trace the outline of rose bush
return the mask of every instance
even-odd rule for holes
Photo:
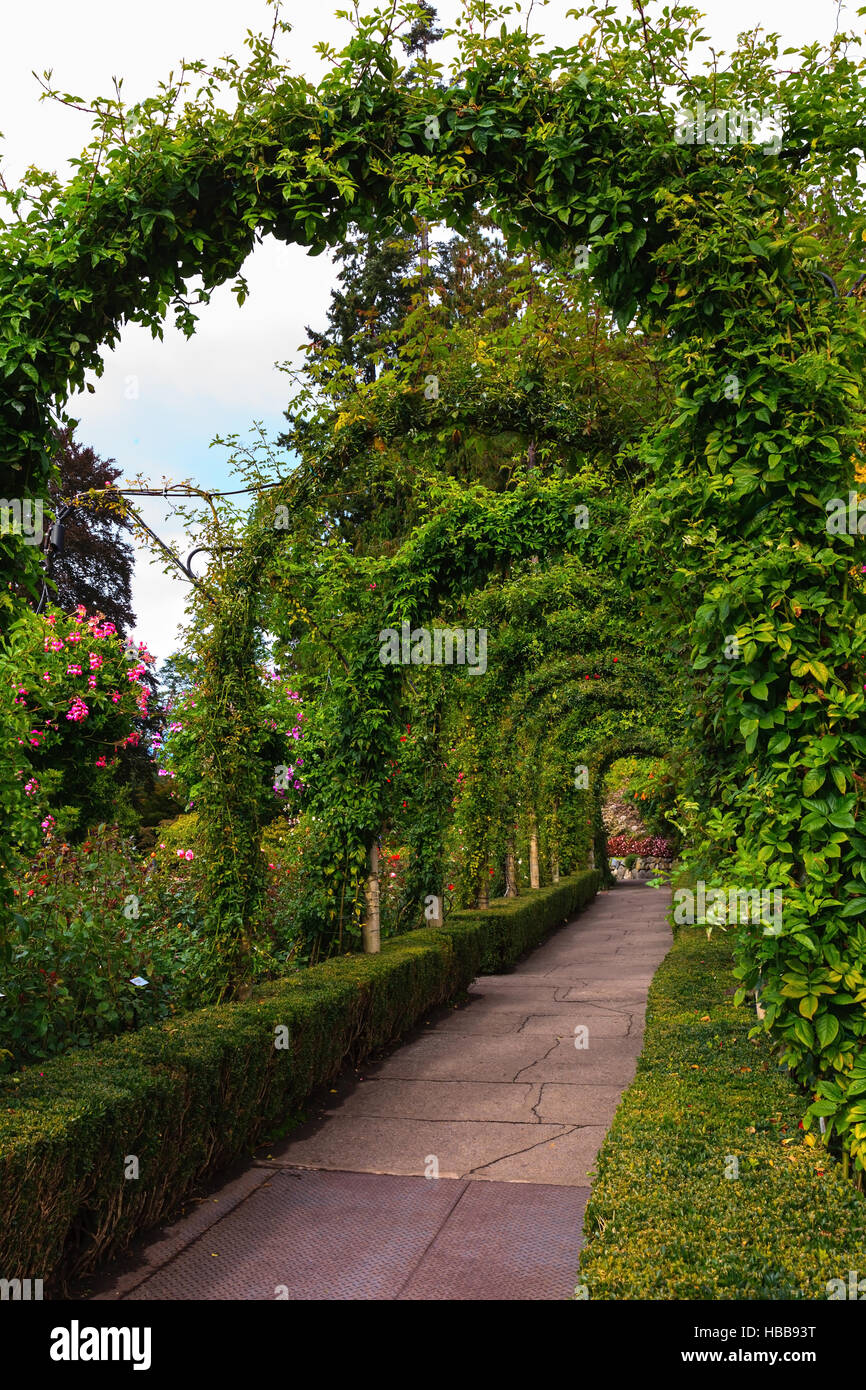
[[[143,643],[136,648],[122,642],[113,624],[79,607],[71,616],[51,606],[44,615],[30,614],[20,626],[16,655],[12,700],[25,725],[16,739],[16,779],[30,805],[33,821],[62,835],[85,830],[97,822],[116,818],[116,807],[125,805],[121,776],[124,751],[142,744],[150,694],[145,677],[153,660]]]
[[[9,958],[0,969],[0,1056],[5,1068],[25,1064],[167,1016],[197,1003],[202,948],[192,883],[183,877],[157,872],[156,857],[140,858],[116,829],[101,825],[77,846],[60,841],[48,830],[42,849],[16,880],[13,890],[15,905]]]

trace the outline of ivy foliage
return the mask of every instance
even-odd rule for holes
[[[249,63],[190,69],[153,99],[126,110],[114,99],[95,106],[96,138],[67,186],[40,175],[5,197],[13,217],[0,231],[0,467],[26,494],[46,491],[52,410],[82,386],[129,319],[159,330],[171,305],[186,332],[213,287],[237,276],[257,237],[267,232],[319,252],[345,238],[348,226],[397,232],[416,216],[468,226],[474,206],[484,205],[510,244],[567,265],[577,245],[588,244],[595,288],[622,329],[637,316],[653,337],[676,398],[670,415],[643,443],[656,485],[648,500],[666,596],[660,610],[688,648],[689,713],[704,783],[695,790],[720,872],[785,891],[784,929],[773,937],[751,926],[740,933],[738,971],[745,990],[761,983],[768,1026],[783,1043],[784,1056],[861,1168],[866,1154],[864,1091],[866,843],[857,829],[862,805],[864,604],[859,533],[826,531],[826,504],[849,495],[863,433],[863,330],[859,299],[866,221],[858,175],[866,117],[862,62],[850,35],[804,51],[795,70],[778,74],[775,40],[748,36],[728,67],[689,72],[699,19],[685,6],[648,33],[642,5],[622,19],[600,5],[583,10],[590,31],[571,48],[544,53],[520,30],[493,32],[503,14],[471,3],[457,62],[446,83],[432,64],[409,82],[392,50],[392,17],[365,18],[318,88],[287,72],[269,41],[251,37]],[[342,704],[327,703],[311,739],[310,796],[349,845],[372,834],[385,808],[381,761],[392,755],[403,678],[369,659],[378,626],[419,619],[484,585],[495,566],[567,550],[567,507],[582,500],[572,479],[514,480],[502,493],[433,480],[429,509],[391,554],[347,555],[337,542],[327,565],[304,573],[304,526],[282,556],[274,599],[330,619],[305,636],[281,613],[293,641],[337,645],[344,671]],[[223,948],[244,958],[248,894],[256,893],[255,827],[244,818],[258,777],[249,766],[258,710],[244,678],[252,660],[256,586],[274,557],[276,530],[259,517],[215,616],[211,698],[220,716],[212,756],[238,804],[213,803],[214,850],[225,831],[237,860],[216,886],[231,931]],[[681,143],[675,104],[727,109],[758,105],[782,113],[779,142]],[[35,558],[15,536],[0,536],[0,604],[15,618],[8,580],[35,584]],[[337,784],[318,771],[327,744],[345,780]],[[199,275],[202,289],[189,300],[186,285]]]

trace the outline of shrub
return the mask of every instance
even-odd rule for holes
[[[826,1299],[828,1281],[862,1267],[866,1230],[866,1203],[819,1142],[800,1128],[804,1097],[789,1074],[779,1067],[767,1035],[749,1039],[753,1016],[732,1004],[731,942],[681,926],[672,950],[653,979],[649,997],[646,1039],[634,1082],[627,1090],[598,1156],[597,1177],[587,1209],[579,1278],[592,1300]]]
[[[71,616],[51,607],[45,615],[30,614],[22,625],[15,653],[16,704],[30,716],[17,760],[20,778],[32,806],[34,821],[56,825],[60,834],[79,828],[83,831],[100,819],[107,819],[117,799],[124,751],[141,743],[141,724],[148,714],[147,668],[153,661],[142,644],[137,651],[127,650],[112,625],[96,615],[88,619],[82,605]]]
[[[463,991],[479,971],[505,969],[593,897],[599,880],[591,870],[519,899],[495,903],[486,911],[456,913],[443,928],[417,930],[385,943],[379,956],[343,956],[259,989],[250,1002],[213,1006],[48,1062],[38,1073],[29,1070],[15,1086],[0,1080],[0,1267],[6,1277],[43,1277],[59,1288],[126,1244],[134,1234],[171,1214],[197,1183],[249,1154],[251,1147],[295,1117],[312,1088],[334,1077],[346,1061],[357,1061],[400,1036],[429,1010]],[[124,1180],[125,1158],[138,1156],[140,1176],[136,1182]],[[275,1047],[276,1028],[288,1029],[288,1048]]]
[[[76,1047],[87,1047],[98,1039],[160,1019],[196,1002],[202,949],[192,896],[167,878],[156,874],[154,859],[141,860],[116,830],[101,826],[78,846],[59,843],[52,835],[12,889],[16,904],[7,959],[0,973],[0,1044],[7,1067],[24,1064]]]

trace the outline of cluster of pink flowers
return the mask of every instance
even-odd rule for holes
[[[190,849],[185,851],[181,849],[177,849],[177,856],[182,858],[188,861],[192,861],[194,858],[194,851]]]
[[[637,855],[668,859],[673,857],[673,851],[668,841],[660,836],[651,836],[642,838],[626,835],[620,835],[609,838],[607,845],[608,856],[622,857],[633,854]]]
[[[55,613],[44,615],[45,626],[43,648],[46,653],[59,654],[85,639],[104,639],[117,638],[117,630],[114,624],[97,616],[88,619],[85,606],[79,604],[71,619]],[[127,675],[141,715],[146,716],[149,693],[146,687],[136,685],[154,659],[149,653],[144,643],[139,643],[137,651],[132,643],[127,643],[127,655],[133,657]],[[71,678],[86,676],[88,690],[97,693],[99,673],[105,666],[105,657],[95,651],[87,651],[87,663],[71,658],[71,649],[64,674]],[[18,739],[19,744],[38,751],[50,733],[58,734],[58,717],[45,716],[40,727],[31,729],[28,737]],[[64,719],[75,724],[81,724],[92,715],[92,708],[80,694],[73,695]],[[36,797],[41,785],[34,775],[23,786],[27,797]],[[93,765],[98,768],[113,767],[118,759],[103,754],[96,757]],[[123,741],[121,747],[141,743],[141,735],[136,729]],[[114,705],[119,704],[123,698],[121,689],[104,692]],[[22,685],[17,687],[16,703],[23,705],[29,691]],[[40,824],[49,835],[56,821],[49,814]],[[47,669],[41,673],[41,683],[48,687],[54,680],[51,671]],[[22,771],[22,778],[30,774]],[[60,663],[58,671],[65,670]]]

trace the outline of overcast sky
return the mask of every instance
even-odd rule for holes
[[[297,357],[306,323],[323,327],[334,271],[327,255],[316,258],[267,240],[244,267],[252,294],[240,311],[228,287],[217,291],[189,342],[169,327],[161,344],[137,326],[127,326],[92,395],[83,396],[72,411],[81,421],[78,438],[119,463],[126,478],[141,472],[156,482],[192,477],[205,487],[228,484],[224,452],[208,446],[215,435],[248,434],[255,420],[275,434],[281,427],[289,381],[273,364]],[[182,57],[215,60],[228,52],[241,57],[246,30],[270,30],[272,11],[264,0],[150,0],[146,6],[122,6],[115,0],[43,0],[36,4],[12,5],[6,0],[0,56],[0,163],[8,183],[16,182],[30,163],[63,174],[89,138],[88,117],[53,102],[39,102],[40,89],[32,73],[51,68],[55,87],[88,99],[110,92],[113,76],[122,76],[127,101],[149,95]],[[717,47],[730,51],[738,31],[760,24],[792,46],[830,38],[837,23],[837,0],[705,0],[706,27]],[[182,620],[185,584],[167,577],[140,551],[136,567],[133,602],[138,616],[137,637],[162,659],[175,648],[177,623]],[[320,0],[284,0],[283,13],[294,29],[281,45],[294,70],[316,80],[324,69],[313,45],[324,38],[339,46],[347,29]],[[580,30],[565,16],[576,0],[553,0],[533,11],[531,27],[554,43],[571,44]],[[168,539],[176,532],[160,505],[152,505],[146,518]],[[438,7],[440,22],[457,14],[456,0],[442,0]],[[848,28],[858,27],[851,7],[846,8]]]

